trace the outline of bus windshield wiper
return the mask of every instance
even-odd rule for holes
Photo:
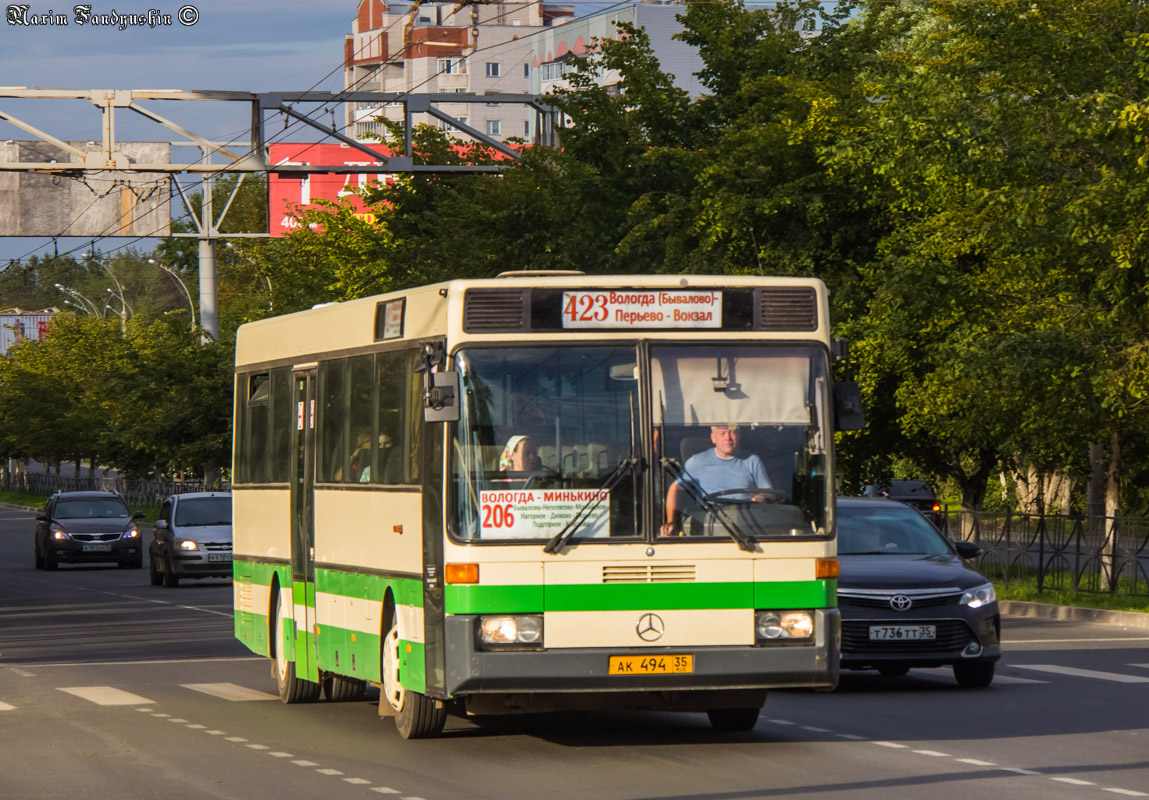
[[[639,459],[635,457],[628,457],[620,460],[615,468],[595,492],[595,496],[587,500],[558,534],[548,541],[544,548],[544,552],[553,553],[558,551],[573,539],[575,533],[589,520],[610,490],[629,472],[636,469],[639,465]]]
[[[738,545],[740,549],[750,552],[755,552],[754,540],[749,536],[736,524],[730,521],[722,514],[720,505],[714,502],[710,498],[675,459],[666,457],[661,459],[662,467],[671,472],[673,477],[686,491],[697,504],[712,517],[718,521],[728,534]]]

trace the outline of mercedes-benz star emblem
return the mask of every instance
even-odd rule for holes
[[[896,611],[907,611],[912,607],[913,603],[912,599],[906,595],[898,594],[890,598],[889,603],[890,607]]]
[[[665,626],[663,620],[657,614],[651,613],[646,613],[641,616],[636,625],[636,630],[637,634],[643,641],[652,642],[658,640],[663,634],[665,630]]]

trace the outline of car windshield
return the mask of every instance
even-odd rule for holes
[[[67,519],[102,518],[119,518],[131,516],[124,502],[118,498],[75,498],[73,499],[61,499],[57,504],[55,510],[55,517]]]
[[[871,504],[840,504],[838,508],[838,555],[949,555],[950,550],[940,534],[915,510],[893,503],[876,502]]]
[[[179,502],[176,509],[175,524],[181,527],[198,527],[216,525],[232,525],[232,506],[230,497],[212,497],[204,498],[185,499]]]
[[[907,497],[930,499],[934,498],[934,493],[927,483],[920,481],[895,480],[885,484],[868,486],[866,494],[870,496],[885,496],[902,498]]]

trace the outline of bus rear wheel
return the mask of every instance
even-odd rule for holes
[[[337,676],[333,676],[326,679],[322,684],[323,694],[326,700],[330,702],[346,702],[362,700],[366,694],[366,685],[364,681]]]
[[[388,703],[393,711],[398,732],[405,739],[433,738],[441,732],[445,724],[447,710],[446,704],[414,691],[406,689],[401,685],[400,674],[399,633],[397,621],[393,619],[391,627],[383,643],[383,676],[380,703]]]
[[[707,711],[707,715],[713,728],[719,731],[748,731],[753,729],[757,723],[761,708],[738,708],[714,709]]]
[[[275,615],[274,664],[280,699],[285,704],[314,702],[319,696],[321,688],[319,684],[301,679],[296,676],[295,663],[288,660],[284,651],[284,640],[286,624],[282,603],[277,602]]]

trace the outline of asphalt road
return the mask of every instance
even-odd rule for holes
[[[32,514],[0,507],[0,798],[16,800],[92,797],[129,800],[317,798],[347,800],[384,796],[411,800],[617,798],[737,800],[751,798],[1070,798],[1149,797],[1149,629],[1010,618],[1005,623],[1006,655],[991,689],[960,690],[949,672],[919,670],[892,680],[871,673],[845,673],[838,692],[773,691],[756,728],[748,734],[716,735],[702,715],[594,714],[524,717],[480,725],[452,718],[442,739],[403,742],[390,720],[378,718],[376,693],[364,702],[284,706],[278,701],[267,661],[253,657],[231,637],[231,584],[220,580],[186,581],[174,589],[148,586],[146,570],[64,565],[53,573],[33,570]]]

